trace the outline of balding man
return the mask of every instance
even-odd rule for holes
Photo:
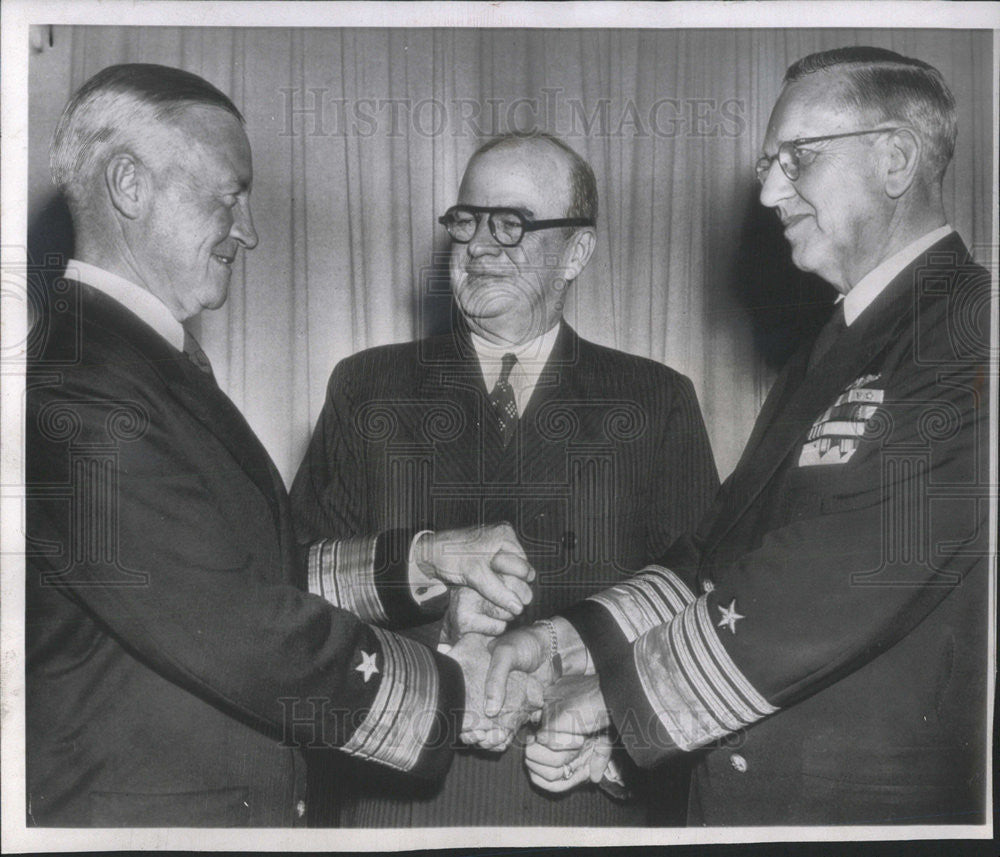
[[[333,749],[419,777],[442,774],[459,733],[494,728],[477,716],[488,654],[471,636],[444,656],[332,606],[365,602],[384,590],[382,620],[399,622],[420,611],[409,595],[405,534],[366,539],[369,568],[348,587],[313,595],[304,591],[307,577],[317,591],[361,543],[324,542],[314,547],[308,571],[300,565],[283,482],[249,425],[216,383],[207,359],[182,324],[225,301],[236,258],[259,242],[250,212],[251,150],[239,109],[210,83],[181,69],[137,64],[107,67],[84,84],[64,110],[52,146],[53,177],[68,199],[76,235],[76,252],[37,326],[28,365],[27,438],[26,710],[28,819],[30,824],[50,826],[279,826],[305,823],[306,801],[303,747]],[[477,557],[502,555],[505,581],[517,580],[528,569],[515,539],[502,526],[422,538],[423,566],[432,580],[468,583],[496,577]],[[499,723],[500,729],[520,725],[541,701],[540,691]],[[516,588],[484,586],[517,612]],[[530,682],[517,682],[519,698],[533,690]],[[443,543],[464,548],[443,557]]]
[[[612,720],[632,756],[645,766],[701,749],[693,777],[689,824],[974,824],[984,822],[987,699],[990,278],[946,221],[941,182],[957,136],[954,99],[937,69],[883,49],[852,47],[807,56],[789,68],[756,165],[761,201],[781,218],[796,266],[827,279],[841,295],[827,328],[792,359],[770,393],[740,462],[699,529],[700,561],[695,566],[651,569],[566,611],[555,620],[559,664],[550,658],[551,628],[516,631],[496,644],[493,676],[500,680],[509,665],[539,669],[548,679],[590,672],[585,652],[592,656],[600,683],[578,678],[548,691],[556,700],[527,756],[532,779],[543,788],[562,788],[600,775],[592,740],[581,735]]]
[[[408,344],[374,348],[349,358],[335,368],[313,440],[291,491],[299,535],[303,540],[408,527],[442,528],[504,520],[511,523],[538,575],[526,616],[541,618],[627,576],[670,548],[695,523],[717,489],[717,477],[695,394],[689,380],[661,364],[581,340],[562,318],[570,286],[585,269],[596,244],[597,186],[590,166],[562,141],[548,135],[510,135],[486,143],[470,159],[455,204],[440,219],[451,238],[450,274],[458,317],[452,333]],[[382,778],[362,784],[368,794],[344,811],[343,824],[379,826],[495,825],[624,825],[648,823],[644,800],[617,802],[595,788],[557,799],[532,789],[524,777],[519,749],[499,759],[476,752],[459,753],[443,786],[424,789]],[[498,633],[504,623],[455,602],[470,595],[459,591],[451,599],[456,630]],[[423,628],[425,642],[437,642],[439,625]],[[685,791],[684,776],[678,773],[674,793]]]

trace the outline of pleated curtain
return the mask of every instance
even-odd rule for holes
[[[960,131],[958,149],[945,183],[949,219],[988,263],[991,225],[992,173],[991,35],[988,31],[902,30],[641,30],[303,29],[55,27],[52,46],[31,59],[31,211],[39,212],[50,192],[45,166],[48,137],[65,99],[89,76],[113,62],[152,62],[182,67],[205,77],[231,96],[245,116],[254,159],[253,211],[261,244],[240,258],[226,306],[203,315],[196,330],[223,387],[243,411],[290,483],[323,402],[326,381],[335,362],[365,347],[413,339],[447,321],[447,237],[436,220],[455,200],[464,165],[481,142],[499,131],[538,129],[558,133],[594,166],[600,194],[597,251],[570,294],[566,317],[585,338],[664,362],[694,380],[722,476],[732,469],[782,359],[834,292],[791,268],[774,216],[759,206],[753,168],[785,67],[808,52],[855,44],[883,46],[928,61],[941,70],[957,95]]]

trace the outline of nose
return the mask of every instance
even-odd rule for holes
[[[258,237],[253,222],[249,199],[239,202],[236,208],[232,227],[230,231],[231,236],[241,243],[248,250],[252,250],[258,243]]]
[[[760,191],[759,197],[761,204],[767,207],[776,207],[784,200],[797,194],[794,185],[785,174],[776,158],[771,164],[768,172]]]
[[[501,246],[493,237],[489,229],[487,214],[482,214],[479,218],[473,235],[467,246],[467,251],[470,257],[479,257],[485,255],[498,255],[502,250]]]

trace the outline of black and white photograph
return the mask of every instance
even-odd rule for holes
[[[406,850],[449,847],[992,839],[996,623],[998,318],[998,3],[555,3],[11,2],[3,18],[2,420],[3,850],[10,852],[101,849]]]

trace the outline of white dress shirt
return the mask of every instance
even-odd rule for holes
[[[878,265],[862,278],[844,297],[844,313],[846,326],[850,326],[898,274],[922,253],[953,231],[952,227],[946,224],[927,233]]]
[[[184,341],[184,328],[162,301],[146,289],[126,279],[88,263],[71,258],[68,264],[64,275],[66,279],[81,281],[96,289],[120,304],[142,320],[178,351],[183,351]]]
[[[500,346],[489,342],[472,332],[471,339],[479,361],[487,391],[491,393],[501,373],[503,355],[514,354],[517,360],[510,373],[509,382],[513,390],[519,416],[523,414],[551,353],[559,333],[560,325],[556,324],[547,332],[524,344]]]

